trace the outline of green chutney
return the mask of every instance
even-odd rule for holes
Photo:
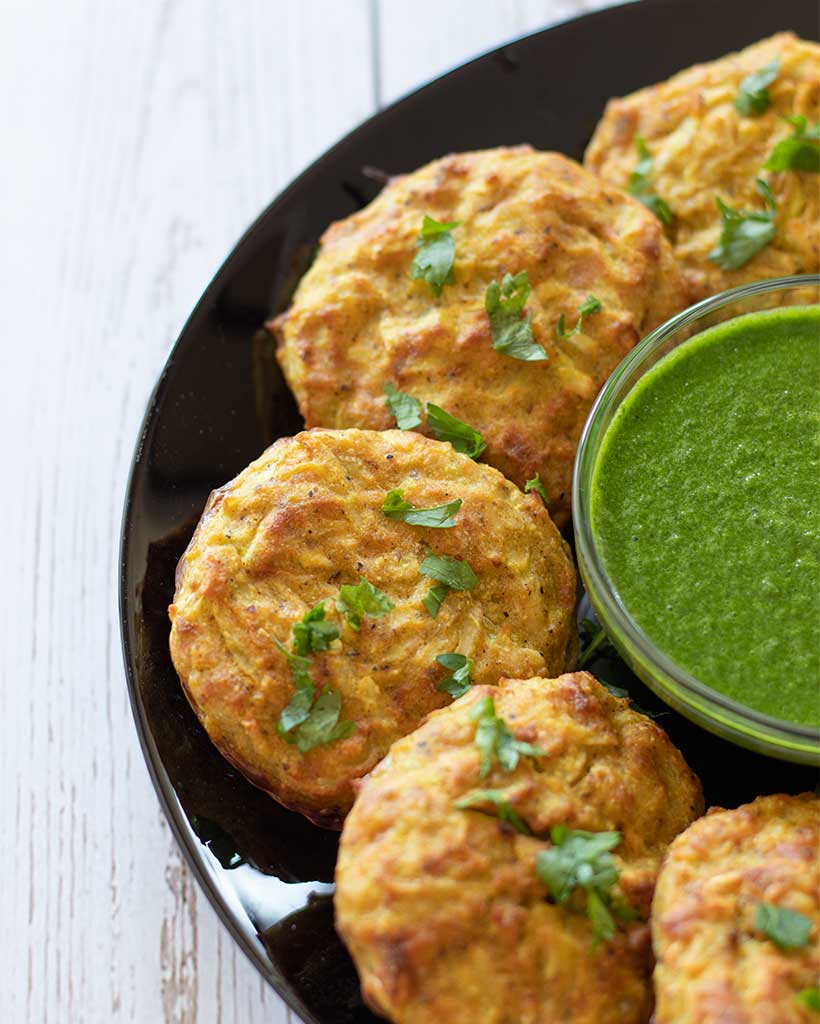
[[[703,684],[756,711],[802,725],[820,727],[820,305],[750,313],[705,330],[676,348],[645,373],[619,407],[604,437],[592,477],[591,524],[604,570],[627,611],[654,645]]]

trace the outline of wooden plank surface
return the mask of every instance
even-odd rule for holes
[[[2,708],[0,739],[0,834],[10,840],[0,898],[0,1007],[4,1024],[128,1022],[139,1024],[284,1024],[292,1018],[231,941],[190,876],[158,807],[133,729],[121,665],[116,595],[119,520],[129,460],[144,406],[172,342],[205,285],[249,220],[307,163],[379,105],[483,49],[601,3],[591,0],[305,0],[7,0],[0,9],[0,136],[5,144],[0,173],[0,276],[3,400],[0,404],[0,459],[5,487],[0,522],[7,550],[0,622]]]

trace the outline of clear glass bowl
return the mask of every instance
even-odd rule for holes
[[[622,603],[603,566],[591,526],[590,506],[592,477],[604,435],[616,411],[639,379],[671,350],[707,328],[742,314],[776,306],[815,303],[820,299],[820,275],[806,275],[764,281],[732,289],[694,305],[655,330],[622,361],[606,383],[590,413],[579,444],[574,471],[572,503],[577,556],[581,575],[590,601],[614,645],[633,671],[672,708],[701,726],[729,740],[759,752],[803,764],[820,762],[820,730],[774,718],[742,705],[713,690],[677,665],[643,632]]]

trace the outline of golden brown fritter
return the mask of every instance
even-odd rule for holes
[[[604,380],[640,337],[686,304],[683,283],[659,223],[642,205],[603,183],[566,157],[522,146],[447,156],[390,183],[367,208],[327,229],[315,262],[300,284],[289,311],[272,324],[279,341],[279,360],[308,426],[386,428],[395,425],[385,402],[385,381],[422,400],[432,402],[479,430],[489,444],[483,458],[520,486],[538,470],[549,497],[553,519],[562,528],[568,519],[573,458],[584,420]],[[493,349],[484,295],[491,281],[526,270],[532,289],[527,308],[532,313],[533,337],[548,353],[547,361],[523,362]],[[410,271],[424,214],[441,221],[463,221],[455,231],[455,284],[446,285],[437,300],[425,280],[411,280]],[[603,311],[584,320],[582,333],[562,341],[555,334],[562,313],[569,328],[576,323],[578,306],[592,293],[602,301]]]
[[[783,32],[722,59],[685,70],[665,82],[610,101],[587,149],[585,165],[609,183],[626,188],[637,165],[636,136],[643,136],[652,158],[651,184],[653,191],[667,202],[675,217],[670,230],[676,257],[682,266],[693,301],[748,281],[820,270],[820,181],[815,173],[788,170],[775,173],[760,170],[776,144],[795,131],[783,116],[804,115],[811,123],[820,119],[820,47]],[[707,257],[721,235],[721,217],[714,198],[719,195],[731,208],[763,211],[764,205],[754,185],[758,176],[769,182],[778,205],[775,239],[740,268],[726,271]],[[769,90],[772,106],[760,116],[742,116],[733,106],[742,79],[780,57],[781,70]]]
[[[536,854],[550,846],[550,828],[559,825],[596,832],[618,829],[624,838],[612,855],[621,876],[614,892],[647,920],[658,867],[668,843],[702,811],[701,785],[657,724],[629,709],[627,701],[612,696],[586,672],[551,679],[503,680],[498,688],[475,687],[450,707],[434,712],[417,731],[394,744],[388,757],[365,779],[343,830],[336,876],[336,924],[356,963],[367,1003],[396,1024],[608,1024],[647,1022],[652,1008],[649,925],[638,920],[623,925],[612,940],[593,947],[593,928],[587,916],[551,903],[535,869]],[[496,709],[515,737],[545,751],[538,759],[523,757],[508,774],[497,765],[482,779],[472,711],[486,695],[494,696]],[[453,802],[477,787],[501,789],[534,835],[523,835],[486,812],[457,809]]]
[[[817,985],[820,974],[820,800],[813,794],[764,796],[735,810],[714,809],[673,842],[660,874],[652,912],[653,942],[658,962],[655,972],[658,1024],[809,1024],[818,1018],[795,997],[800,991]],[[811,919],[813,927],[806,947],[783,951],[754,926],[758,901],[796,911]]]
[[[415,432],[313,430],[277,442],[239,476],[211,496],[196,533],[178,569],[175,600],[170,609],[172,657],[191,704],[217,747],[248,777],[282,803],[325,825],[337,828],[352,802],[352,781],[372,769],[396,739],[413,730],[428,712],[451,702],[437,687],[448,673],[434,658],[454,651],[473,659],[473,680],[494,684],[502,674],[558,673],[576,656],[577,639],[574,622],[575,570],[567,549],[536,494],[525,495],[496,471]],[[287,660],[274,643],[278,640],[292,650],[291,627],[322,599],[341,636],[327,652],[313,654],[309,672],[317,689],[328,687],[342,695],[341,720],[355,722],[355,733],[302,754],[276,732],[279,716],[295,692]],[[434,619],[422,604],[433,582],[418,571],[427,550],[468,562],[479,579],[475,589],[449,592]],[[387,492],[396,487],[416,507],[434,506],[459,498],[464,502],[451,529],[422,528],[386,518],[381,509]],[[340,585],[358,583],[361,576],[380,589],[396,604],[383,618],[364,617],[358,632],[334,608]]]

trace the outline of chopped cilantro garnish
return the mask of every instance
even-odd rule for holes
[[[590,294],[578,308],[578,318],[576,324],[571,330],[567,331],[565,327],[565,317],[563,312],[559,317],[556,329],[556,334],[559,339],[566,339],[578,334],[581,332],[584,319],[590,315],[600,312],[602,308],[602,304],[598,298]]]
[[[295,744],[300,752],[304,753],[316,747],[351,735],[357,726],[352,721],[338,722],[341,706],[341,694],[326,688],[314,703],[315,688],[309,673],[311,662],[310,658],[290,653],[277,639],[276,645],[287,658],[295,688],[294,694],[286,708],[281,712],[277,727],[279,734],[289,743]]]
[[[610,693],[614,696],[620,699],[627,699],[629,702],[630,709],[653,720],[664,716],[665,712],[652,712],[644,708],[633,700],[628,690],[612,683],[601,676],[600,673],[596,673],[597,681]]]
[[[338,629],[334,623],[325,621],[325,602],[321,601],[308,611],[301,621],[294,624],[293,629],[293,636],[294,648],[297,655],[308,655],[315,652],[327,651],[332,643],[339,635]]]
[[[295,732],[295,743],[300,753],[305,753],[319,746],[350,736],[356,730],[356,724],[351,721],[339,721],[342,698],[340,692],[325,688],[312,707],[308,716],[298,727]]]
[[[639,162],[630,176],[629,192],[644,205],[649,209],[666,225],[670,224],[673,219],[673,214],[667,202],[653,192],[649,177],[652,167],[652,159],[645,140],[638,134],[635,138],[635,143],[639,158]]]
[[[612,646],[604,629],[598,624],[589,619],[583,619],[581,628],[585,639],[585,647],[583,652],[578,661],[578,668],[581,669],[589,662],[595,652],[601,648],[610,647]]]
[[[450,589],[446,584],[438,583],[431,587],[427,594],[422,600],[424,606],[432,618],[436,618],[442,604]]]
[[[455,245],[450,231],[460,225],[461,221],[439,222],[425,214],[423,220],[421,232],[417,240],[418,250],[411,265],[411,278],[426,280],[434,295],[440,297],[444,284],[455,284],[455,278],[453,266],[454,262]]]
[[[619,831],[592,832],[570,829],[566,826],[560,825],[551,829],[552,847],[539,852],[536,858],[536,871],[555,902],[560,905],[580,901],[593,926],[594,944],[614,937],[616,929],[615,917],[627,920],[638,917],[635,911],[613,900],[611,889],[618,881],[619,873],[609,852],[620,844],[622,837]]]
[[[799,912],[765,902],[758,902],[755,911],[754,927],[763,933],[781,949],[786,950],[805,947],[812,928],[812,920]]]
[[[421,402],[411,396],[396,389],[391,383],[387,382],[383,387],[387,397],[387,405],[396,420],[399,429],[408,430],[420,425],[422,421],[421,416]]]
[[[426,406],[428,426],[436,439],[442,441],[449,442],[457,452],[466,454],[473,459],[477,459],[487,447],[480,433],[467,424],[448,413],[437,405],[428,402]]]
[[[768,159],[763,165],[764,169],[774,171],[794,170],[816,173],[820,172],[820,123],[808,127],[807,119],[802,115],[785,118],[795,129],[792,135],[780,141],[775,147]]]
[[[545,489],[541,480],[539,472],[536,472],[534,476],[526,481],[524,489],[525,493],[529,493],[534,491],[540,496],[545,507],[549,509],[549,501]]]
[[[287,658],[295,691],[289,703],[281,713],[278,724],[279,735],[285,736],[307,719],[314,699],[315,693],[314,685],[309,673],[311,662],[310,658],[293,654],[286,649],[279,641],[275,639],[275,644]]]
[[[374,618],[380,618],[387,614],[394,606],[393,601],[384,593],[361,576],[358,585],[347,584],[341,585],[336,603],[337,610],[343,614],[351,627],[355,630],[359,630],[362,616],[368,616]]]
[[[420,573],[446,585],[451,589],[458,590],[471,590],[478,584],[478,578],[467,562],[442,555],[437,555],[428,550],[419,568]]]
[[[456,700],[469,690],[472,684],[471,674],[473,661],[462,654],[454,653],[445,653],[436,657],[436,662],[451,673],[438,683],[436,689],[447,693]]]
[[[509,801],[503,790],[489,789],[478,789],[470,792],[453,803],[457,809],[473,809],[485,814],[493,815],[493,811],[482,805],[490,804],[495,810],[495,815],[502,821],[511,825],[520,833],[524,835],[531,835],[530,830],[526,824]]]
[[[795,998],[805,1007],[816,1012],[820,1012],[820,986],[806,987],[796,994]]]
[[[497,715],[493,698],[487,695],[473,709],[470,716],[476,723],[475,743],[479,750],[481,757],[480,775],[484,779],[492,769],[493,761],[496,760],[503,771],[508,772],[515,770],[521,756],[534,758],[545,756],[545,751],[531,744],[516,739],[503,719]]]
[[[399,489],[392,489],[387,495],[382,507],[383,514],[389,518],[402,521],[410,525],[434,528],[449,528],[454,526],[456,521],[453,517],[459,510],[462,504],[462,500],[458,499],[436,506],[423,508],[415,507],[404,499],[403,492]]]
[[[466,423],[452,415],[433,403],[427,402],[426,406],[428,426],[436,439],[450,443],[456,451],[477,459],[487,447],[480,433]],[[389,381],[384,386],[389,410],[396,420],[398,428],[404,430],[412,429],[422,424],[421,408],[423,404],[417,399],[396,389]]]
[[[780,72],[780,57],[776,58],[757,71],[750,74],[741,81],[738,93],[734,101],[735,108],[741,115],[748,116],[761,115],[771,106],[771,99],[767,87],[774,82]]]
[[[629,691],[626,689],[601,678],[598,678],[598,682],[612,695],[620,699],[630,699]]]
[[[467,562],[444,556],[439,556],[428,550],[419,568],[421,574],[434,579],[436,583],[424,598],[423,603],[431,617],[435,618],[449,590],[471,590],[478,584],[478,578]]]
[[[496,281],[490,282],[485,293],[485,307],[490,323],[493,348],[513,358],[524,361],[538,361],[548,359],[545,349],[533,339],[531,311],[522,317],[523,310],[531,291],[527,273],[523,271],[515,275],[505,274],[500,284]]]
[[[744,265],[759,251],[772,241],[775,235],[776,204],[769,185],[761,179],[757,179],[756,188],[765,201],[767,209],[763,211],[739,211],[729,207],[717,196],[716,201],[721,214],[723,223],[721,236],[718,245],[708,254],[710,259],[726,270],[734,270]]]

